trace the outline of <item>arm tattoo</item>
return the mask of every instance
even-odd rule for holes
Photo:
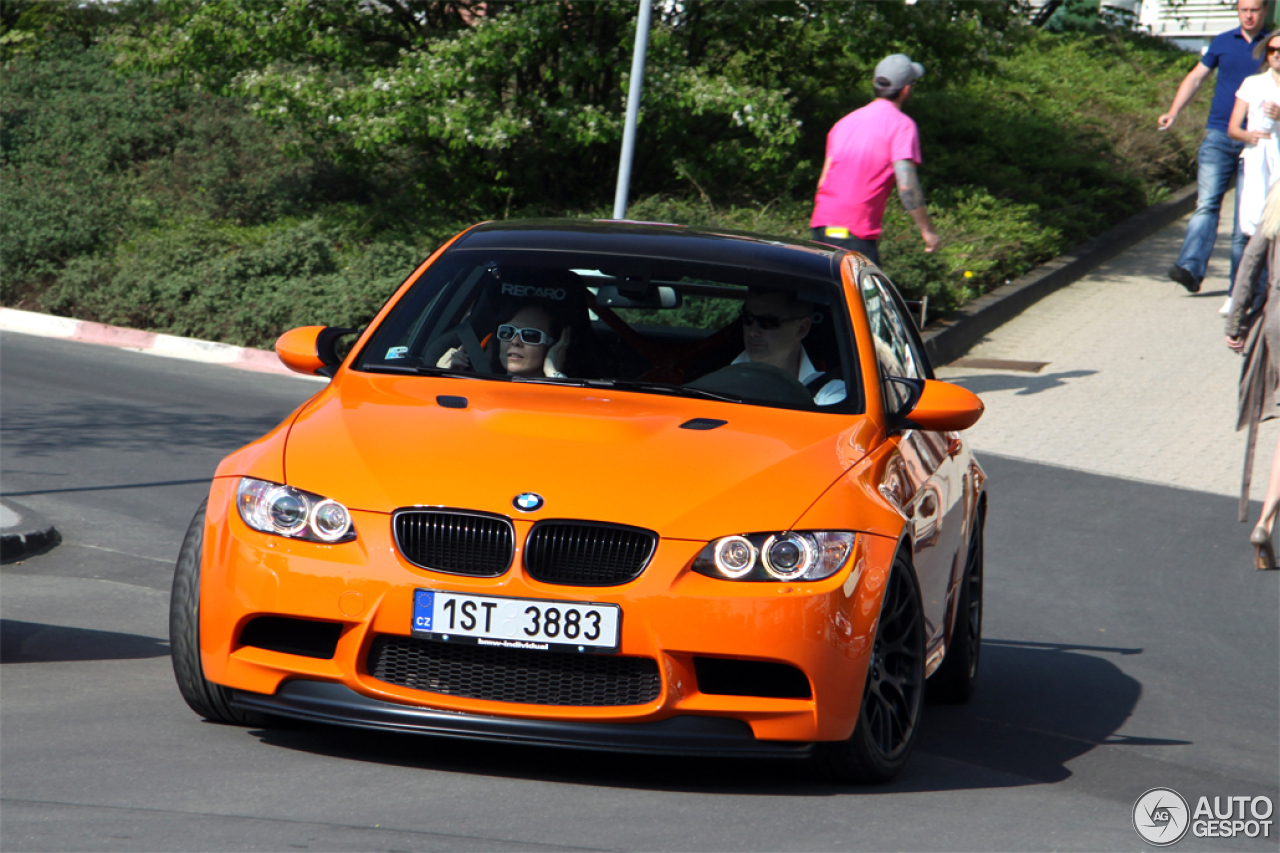
[[[893,163],[899,195],[904,207],[908,212],[925,206],[925,200],[914,163],[909,160],[898,160]]]

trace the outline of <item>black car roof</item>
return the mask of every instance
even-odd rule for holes
[[[817,243],[725,229],[696,228],[670,224],[610,220],[532,219],[484,223],[466,233],[451,247],[450,251],[510,249],[533,251],[561,251],[605,254],[632,257],[712,263],[826,280],[839,280],[839,261],[845,250]]]

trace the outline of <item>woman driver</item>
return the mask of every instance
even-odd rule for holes
[[[498,365],[510,375],[527,377],[538,376],[565,378],[563,370],[571,330],[557,322],[546,310],[534,305],[526,305],[515,312],[506,322],[499,325],[495,336],[498,343]],[[471,369],[471,361],[462,347],[448,349],[437,362],[437,367],[451,369]]]

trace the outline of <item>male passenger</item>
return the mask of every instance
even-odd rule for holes
[[[781,369],[805,386],[818,406],[832,405],[846,399],[846,386],[842,380],[815,367],[802,343],[812,327],[814,306],[797,298],[793,292],[759,290],[752,287],[745,300],[742,315],[745,351],[731,363],[738,364],[749,362],[770,364]]]
[[[1228,123],[1235,103],[1236,93],[1245,77],[1259,72],[1259,60],[1252,55],[1256,42],[1267,39],[1268,31],[1264,26],[1265,0],[1238,0],[1236,8],[1241,26],[1216,36],[1201,59],[1181,82],[1169,111],[1158,117],[1159,130],[1168,129],[1208,76],[1217,68],[1218,73],[1204,137],[1198,151],[1198,203],[1189,223],[1179,257],[1168,271],[1168,277],[1193,293],[1199,292],[1215,244],[1222,201],[1236,172],[1244,143],[1228,137]],[[1248,238],[1242,233],[1236,215],[1232,235],[1229,283],[1234,282],[1237,268]],[[1273,105],[1266,111],[1270,119],[1280,117],[1280,110]]]

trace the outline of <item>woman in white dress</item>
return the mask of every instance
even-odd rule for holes
[[[1256,232],[1270,187],[1280,176],[1280,33],[1275,33],[1259,46],[1266,53],[1262,71],[1245,79],[1236,93],[1236,101],[1228,125],[1228,136],[1247,144],[1241,156],[1242,172],[1238,188],[1240,231],[1251,236]]]

